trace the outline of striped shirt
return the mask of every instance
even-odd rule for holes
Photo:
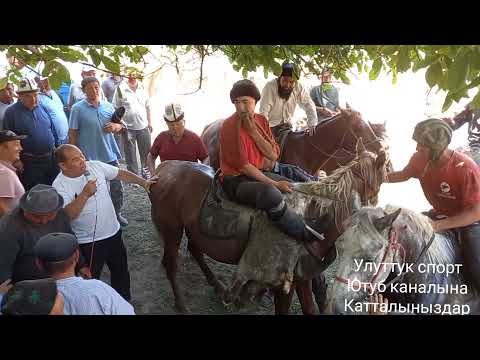
[[[133,306],[125,300],[111,287],[107,284],[99,280],[94,279],[86,280],[80,277],[71,277],[58,280],[56,282],[58,289],[62,294],[64,298],[64,311],[65,315],[135,315]]]

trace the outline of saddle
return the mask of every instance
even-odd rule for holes
[[[204,197],[199,215],[200,231],[204,236],[220,238],[236,238],[240,240],[248,241],[255,211],[247,208],[240,210],[228,205],[232,204],[223,190],[218,178],[221,170],[217,170]]]

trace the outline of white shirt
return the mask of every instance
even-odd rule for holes
[[[122,83],[117,88],[113,97],[112,103],[116,109],[117,108],[124,105],[126,112],[123,119],[127,126],[127,129],[134,130],[144,130],[148,125],[146,106],[149,106],[149,99],[147,94],[141,85],[138,84],[136,91],[131,90],[128,83]]]
[[[87,169],[97,180],[97,193],[88,199],[78,217],[71,222],[72,229],[77,237],[79,244],[83,244],[101,240],[108,238],[116,234],[120,228],[111,198],[107,181],[111,180],[117,177],[119,168],[97,161],[87,161]],[[71,203],[83,190],[87,182],[87,178],[83,175],[75,178],[68,177],[60,173],[56,178],[52,185],[63,198],[65,206]]]
[[[133,306],[124,299],[109,285],[99,280],[93,279],[86,280],[80,277],[72,277],[63,279],[56,281],[57,287],[64,298],[64,311],[65,315],[135,315]]]
[[[307,90],[302,86],[300,82],[296,81],[291,94],[288,100],[282,99],[278,94],[278,84],[277,79],[273,79],[266,84],[262,91],[259,113],[263,115],[268,119],[270,127],[274,127],[283,123],[291,123],[296,106],[298,105],[306,112],[308,125],[313,126],[317,124],[317,120],[316,107]]]

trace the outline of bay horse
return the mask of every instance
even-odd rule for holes
[[[357,314],[367,309],[356,303],[364,303],[367,299],[367,290],[376,287],[385,281],[397,282],[397,275],[391,271],[400,269],[406,264],[411,264],[411,271],[405,271],[403,276],[399,277],[394,292],[386,285],[386,295],[390,302],[400,303],[408,310],[407,304],[424,305],[427,310],[435,304],[439,306],[447,304],[451,310],[453,305],[469,307],[470,313],[480,314],[480,295],[476,289],[468,285],[462,272],[445,273],[433,271],[425,271],[426,266],[447,268],[462,263],[460,247],[452,232],[434,233],[428,217],[408,209],[389,206],[385,208],[364,207],[355,212],[344,224],[345,230],[337,240],[336,245],[338,252],[338,264],[334,284],[328,288],[326,312],[332,314]],[[458,292],[434,291],[420,291],[422,286],[426,288],[434,284],[443,288],[454,286],[460,290],[462,285],[468,291]],[[357,265],[363,262],[374,262],[376,267],[368,268]],[[412,286],[419,291],[397,291],[403,287]],[[359,282],[349,289],[348,280],[355,280]],[[431,314],[439,314],[434,306]],[[383,269],[379,266],[381,262],[385,264]],[[410,314],[417,311],[409,311]]]
[[[385,124],[371,124],[363,120],[359,111],[341,109],[340,113],[324,121],[316,126],[315,134],[311,136],[304,131],[294,132],[289,133],[285,142],[283,152],[279,162],[296,165],[312,174],[316,174],[320,169],[329,174],[336,169],[347,164],[355,158],[356,154],[355,147],[358,139],[362,138],[366,149],[378,154],[388,148],[388,139],[386,133]],[[218,134],[224,120],[220,119],[204,127],[201,137],[208,150],[210,165],[215,169],[219,169],[219,153]],[[392,171],[390,161],[387,159],[389,171]]]
[[[164,254],[162,262],[173,290],[177,311],[186,312],[185,300],[176,280],[178,251],[184,230],[188,239],[188,250],[199,265],[208,282],[218,294],[225,295],[225,289],[207,265],[204,258],[204,253],[219,262],[243,266],[253,256],[243,256],[254,252],[253,258],[260,259],[265,268],[263,274],[276,270],[269,260],[278,258],[278,252],[273,256],[271,252],[279,242],[303,249],[303,256],[313,259],[301,244],[289,238],[272,225],[264,212],[257,213],[253,222],[249,240],[227,239],[204,236],[200,230],[199,216],[204,196],[211,184],[214,173],[211,167],[197,163],[178,161],[164,161],[157,168],[155,174],[158,178],[157,184],[152,185],[150,193],[152,220],[164,243]],[[350,203],[354,193],[359,193],[363,203],[376,196],[386,175],[385,154],[377,155],[365,150],[360,139],[358,149],[358,158],[347,167],[342,168],[318,182],[294,184],[296,190],[291,194],[285,194],[285,201],[296,211],[304,216],[314,208],[319,210],[312,215],[320,219],[321,212],[328,208],[334,213],[335,220],[348,216]],[[294,279],[291,289],[296,289],[304,314],[315,314],[315,309],[311,289],[311,276],[303,274],[303,278]],[[293,291],[284,292],[274,275],[272,280],[268,285],[274,289],[275,310],[276,314],[287,314],[290,307]],[[326,233],[325,249],[329,249],[339,234],[335,221],[329,227]],[[238,290],[250,280],[259,279],[239,278],[237,269],[234,286]],[[317,208],[320,196],[332,206]],[[230,202],[231,206],[247,212],[248,208]],[[268,242],[260,252],[256,247],[266,241]],[[289,261],[291,265],[289,269],[290,276],[296,262]],[[229,294],[240,292],[229,289]],[[253,272],[255,277],[261,272]],[[304,259],[303,263],[310,262]]]

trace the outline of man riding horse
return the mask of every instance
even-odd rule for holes
[[[298,81],[298,76],[293,64],[286,61],[282,66],[282,72],[279,78],[274,79],[267,83],[262,91],[259,113],[267,119],[273,135],[276,141],[280,146],[280,150],[278,160],[280,160],[286,138],[292,127],[292,118],[298,104],[307,113],[308,131],[310,135],[314,134],[317,121],[317,116],[314,103],[306,90]],[[270,166],[266,165],[265,168],[279,175],[287,177],[295,181],[305,182],[318,180],[318,177],[311,175],[303,169],[294,165],[282,163],[275,161]],[[324,172],[320,172],[318,176],[325,176]]]
[[[473,285],[480,291],[480,169],[468,156],[448,148],[452,135],[452,130],[446,122],[438,119],[428,119],[417,124],[414,131],[413,138],[417,143],[417,151],[411,158],[408,164],[403,170],[389,173],[387,181],[391,183],[407,181],[411,178],[419,179],[425,196],[434,209],[427,214],[432,220],[432,226],[435,232],[454,231],[461,243],[463,249],[464,267],[466,274]]]
[[[258,88],[249,80],[240,80],[234,84],[230,94],[231,101],[235,104],[236,112],[225,120],[220,131],[220,162],[222,187],[232,200],[265,211],[270,219],[281,231],[300,242],[308,244],[323,239],[319,232],[312,229],[313,224],[307,225],[302,217],[287,207],[282,194],[292,192],[292,184],[286,179],[265,171],[265,165],[277,161],[279,154],[279,148],[274,139],[267,120],[263,115],[255,113],[255,105],[261,97]]]

